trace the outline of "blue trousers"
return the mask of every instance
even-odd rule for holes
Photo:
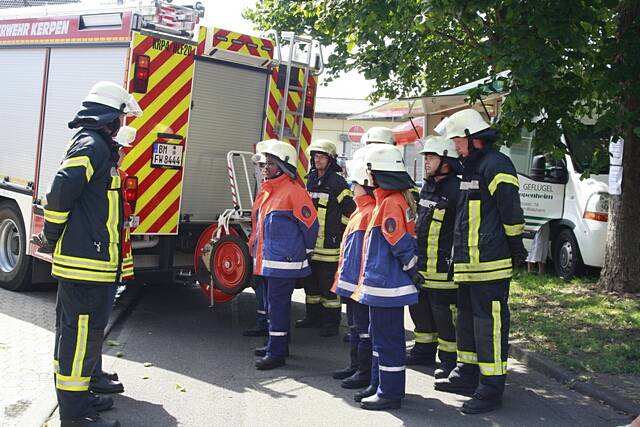
[[[373,347],[372,372],[372,384],[378,384],[377,395],[382,398],[398,400],[404,398],[405,392],[406,374],[405,370],[406,350],[404,328],[404,307],[369,307],[370,325],[369,329]]]
[[[288,337],[290,325],[291,298],[296,282],[296,278],[285,278],[265,277],[267,300],[267,314],[269,321],[269,337],[267,347],[267,356],[276,357],[285,357],[288,343]]]
[[[347,316],[350,328],[351,364],[351,366],[357,366],[360,371],[369,372],[371,365],[370,356],[372,349],[369,331],[369,307],[354,301],[349,298],[344,298],[346,304]]]
[[[256,297],[256,322],[255,327],[260,329],[267,330],[268,326],[266,311],[267,302],[266,301],[265,282],[265,278],[261,276],[254,276],[254,287],[253,287]]]

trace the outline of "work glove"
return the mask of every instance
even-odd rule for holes
[[[48,241],[46,237],[42,231],[38,234],[32,235],[31,239],[31,243],[32,243],[39,247],[38,252],[45,254],[52,254],[55,248],[55,243]]]
[[[425,281],[423,276],[420,273],[417,268],[415,266],[408,270],[407,269],[407,273],[411,279],[412,282],[415,287],[419,290],[421,289]]]
[[[507,237],[512,259],[512,263],[514,267],[520,266],[525,263],[528,253],[523,244],[521,236],[510,236]]]

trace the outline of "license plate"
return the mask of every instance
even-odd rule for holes
[[[153,150],[151,162],[151,167],[158,168],[167,168],[178,169],[182,167],[182,162],[183,146],[163,143],[153,143]]]

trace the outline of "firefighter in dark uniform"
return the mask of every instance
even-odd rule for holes
[[[416,226],[418,245],[418,268],[425,280],[419,295],[419,304],[408,307],[415,326],[416,343],[407,357],[407,365],[434,365],[437,351],[440,363],[434,374],[435,378],[446,378],[456,364],[455,320],[457,313],[457,286],[453,280],[451,267],[453,236],[460,181],[457,175],[462,173],[462,165],[458,159],[454,141],[441,136],[432,136],[427,139],[421,152],[424,156],[425,181],[421,189]]]
[[[123,206],[120,175],[118,171],[118,147],[113,138],[117,133],[126,114],[138,116],[142,113],[134,98],[122,87],[112,82],[99,82],[93,86],[76,116],[69,124],[70,129],[79,129],[70,142],[47,195],[44,210],[45,221],[43,233],[34,237],[34,242],[40,245],[41,252],[53,252],[52,275],[59,280],[56,308],[56,336],[54,358],[55,384],[62,426],[119,426],[119,421],[102,419],[98,414],[89,390],[91,376],[101,352],[104,331],[108,318],[108,301],[112,286],[119,278],[121,271],[121,239],[123,223]]]
[[[306,295],[306,317],[296,322],[296,327],[300,328],[321,326],[320,335],[326,337],[337,335],[340,321],[341,309],[340,300],[331,290],[337,269],[341,242],[343,233],[350,216],[356,207],[350,190],[344,178],[338,174],[341,170],[336,161],[336,146],[331,140],[316,140],[307,149],[311,165],[311,170],[307,178],[307,189],[318,212],[319,230],[311,262],[312,275],[303,281]],[[343,379],[353,374],[354,370],[347,374]]]
[[[472,394],[472,399],[463,404],[462,412],[470,414],[483,413],[497,409],[501,404],[506,378],[510,317],[508,303],[509,287],[513,266],[524,262],[527,254],[522,242],[524,220],[518,192],[519,184],[515,168],[509,158],[495,149],[492,144],[497,138],[497,132],[474,109],[466,109],[451,115],[445,127],[445,137],[455,140],[457,152],[463,157],[464,169],[454,235],[454,281],[459,285],[457,332],[457,365],[448,378],[436,380],[435,389],[462,394]]]

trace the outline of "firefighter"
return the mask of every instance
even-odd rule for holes
[[[385,144],[396,145],[396,141],[391,128],[383,127],[370,127],[365,133],[362,137],[360,142],[365,145],[377,143],[383,143]]]
[[[437,351],[440,364],[434,373],[434,378],[447,378],[450,372],[456,365],[455,321],[457,305],[457,287],[453,281],[451,268],[453,236],[460,181],[457,175],[462,173],[462,166],[457,157],[454,141],[440,136],[430,136],[425,142],[423,150],[425,178],[420,194],[416,227],[418,250],[418,269],[425,279],[419,297],[419,303],[408,308],[415,326],[415,345],[407,357],[407,365],[434,365]]]
[[[129,218],[133,214],[132,207],[126,200],[124,193],[125,189],[123,185],[122,189],[123,195],[123,226],[121,240],[121,253],[122,261],[120,275],[118,283],[123,283],[132,280],[134,275],[134,270],[130,232]],[[90,390],[95,393],[121,393],[125,391],[123,385],[119,380],[117,373],[113,372],[104,372],[102,366],[102,357],[99,357],[92,375],[90,383]],[[126,181],[127,175],[120,167],[125,154],[125,150],[131,147],[136,135],[136,129],[129,126],[121,126],[117,134],[114,139],[118,146],[118,170],[122,184]],[[110,290],[107,301],[107,319],[111,315],[117,291],[117,283],[109,284]],[[107,396],[94,395],[94,407],[111,407],[113,404],[113,400]],[[106,402],[99,406],[98,402],[101,398]]]
[[[268,370],[284,365],[288,350],[288,341],[291,299],[296,280],[311,274],[308,258],[314,248],[318,231],[317,213],[308,194],[298,182],[296,169],[297,157],[295,148],[290,144],[276,140],[262,141],[257,148],[266,156],[265,171],[266,178],[252,208],[252,221],[253,227],[249,242],[249,246],[254,259],[254,274],[263,277],[267,296],[267,312],[269,324],[269,338],[266,348],[258,348],[254,354],[263,357],[255,362],[258,370]]]
[[[101,354],[103,335],[108,319],[108,302],[113,284],[118,280],[121,269],[120,242],[123,224],[121,182],[117,167],[118,147],[113,138],[117,133],[126,115],[139,116],[142,112],[133,97],[122,87],[114,83],[102,81],[95,84],[84,101],[80,110],[69,124],[70,129],[79,129],[69,144],[46,197],[44,230],[36,239],[42,252],[53,252],[52,275],[59,280],[56,308],[56,337],[54,355],[55,384],[62,426],[119,426],[119,421],[102,419],[93,406],[89,390],[91,375]]]
[[[366,150],[365,158],[370,178],[375,188],[374,192],[376,205],[364,236],[362,271],[358,286],[351,298],[370,307],[370,332],[372,343],[372,372],[371,385],[360,394],[362,408],[369,410],[399,409],[405,392],[405,355],[404,306],[418,303],[418,289],[422,276],[418,273],[415,236],[415,202],[409,190],[415,185],[406,171],[401,152],[391,145],[381,144]]]
[[[497,131],[488,124],[476,110],[466,109],[452,115],[445,126],[446,136],[455,142],[457,151],[463,158],[464,171],[462,178],[454,238],[454,280],[458,285],[457,352],[457,365],[448,378],[436,380],[435,390],[472,395],[472,399],[463,404],[462,412],[470,414],[482,413],[494,410],[500,406],[504,390],[507,370],[508,338],[510,323],[508,299],[512,267],[523,262],[527,255],[522,242],[524,222],[518,191],[519,185],[515,168],[509,158],[495,149],[492,143],[498,138]]]
[[[341,387],[349,389],[365,388],[370,385],[371,377],[371,341],[369,333],[369,307],[353,300],[352,295],[358,283],[361,270],[362,252],[362,245],[366,228],[370,220],[375,203],[373,188],[369,183],[365,161],[356,159],[359,155],[355,152],[354,159],[346,162],[347,179],[352,182],[354,197],[357,208],[351,216],[346,228],[340,251],[340,259],[333,290],[346,303],[347,317],[351,320],[350,331],[350,368],[356,367],[355,372],[350,376],[342,380]]]
[[[349,188],[344,178],[337,173],[341,170],[336,161],[337,156],[335,144],[329,140],[315,140],[307,149],[311,165],[311,170],[307,178],[307,189],[318,212],[319,230],[311,261],[312,275],[303,281],[306,295],[306,317],[296,322],[296,328],[321,327],[320,336],[329,337],[338,334],[341,312],[341,303],[337,296],[330,291],[336,274],[341,240],[348,218],[356,208]],[[353,374],[350,370],[342,378],[334,377],[338,379],[342,379]]]

